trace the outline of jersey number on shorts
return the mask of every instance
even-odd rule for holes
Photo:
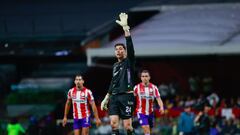
[[[131,107],[127,106],[126,107],[126,113],[131,113]]]

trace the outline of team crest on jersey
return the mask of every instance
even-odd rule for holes
[[[87,99],[86,98],[85,93],[83,91],[80,95],[80,99],[83,100]]]
[[[152,96],[153,96],[153,89],[150,88],[149,91],[149,95]]]
[[[148,91],[153,92],[153,89],[149,88],[151,89]]]

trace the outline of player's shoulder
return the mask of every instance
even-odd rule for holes
[[[75,89],[73,88],[75,87],[71,88],[67,91],[70,92],[74,90]]]
[[[120,63],[118,61],[114,63],[113,66],[114,67],[118,65]]]
[[[139,83],[135,85],[134,88],[138,88],[136,87],[140,86],[141,83]]]
[[[134,86],[134,90],[137,91],[141,89],[141,87],[142,83],[139,83]]]
[[[155,84],[151,83],[151,84],[154,89],[158,89],[158,88]]]
[[[85,90],[88,92],[92,92],[90,89],[85,87]]]

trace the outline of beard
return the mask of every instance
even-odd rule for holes
[[[78,84],[77,82],[76,87],[80,89],[81,88],[82,88],[81,84],[79,82]]]

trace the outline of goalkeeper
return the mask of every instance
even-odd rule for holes
[[[135,102],[133,91],[133,86],[134,86],[133,82],[134,78],[133,79],[134,74],[135,60],[134,48],[130,34],[130,28],[127,23],[128,17],[129,16],[125,13],[120,13],[119,17],[120,19],[121,20],[116,20],[116,24],[117,22],[123,28],[126,40],[126,46],[122,43],[115,44],[115,55],[117,59],[117,61],[113,66],[113,73],[111,82],[109,88],[108,92],[105,97],[103,101],[101,103],[101,109],[103,110],[107,110],[108,108],[107,106],[109,101],[109,110],[110,122],[112,129],[112,135],[119,135],[119,123],[120,117],[123,121],[123,126],[126,131],[127,129],[127,134],[130,135],[134,135],[134,131],[132,125],[132,117],[134,109],[134,100]]]

